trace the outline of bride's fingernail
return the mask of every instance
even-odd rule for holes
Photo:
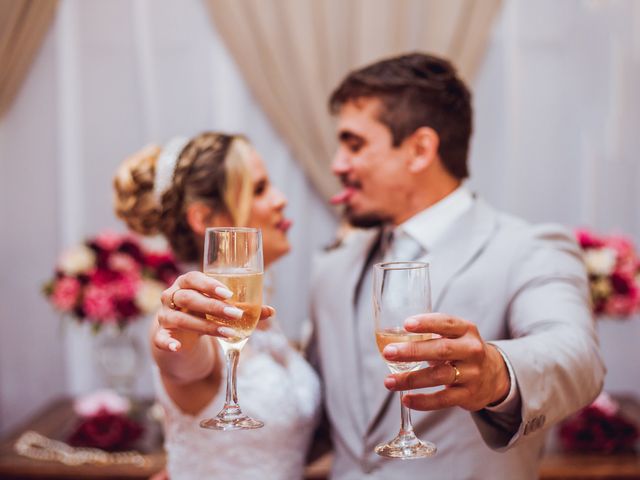
[[[176,341],[171,341],[168,345],[168,347],[171,351],[176,352],[179,348],[179,343]]]
[[[235,330],[231,328],[227,327],[218,327],[218,332],[222,335],[228,338],[238,338],[239,336],[238,332]]]
[[[240,309],[232,306],[227,306],[229,307],[224,307],[223,312],[226,316],[234,319],[238,319],[242,318],[244,312]]]
[[[231,298],[233,296],[233,292],[232,292],[228,289],[224,287],[216,287],[215,290],[216,295],[225,299]]]

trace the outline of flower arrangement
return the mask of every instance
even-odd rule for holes
[[[96,332],[104,325],[112,324],[122,328],[140,316],[155,311],[160,305],[159,301],[161,292],[175,280],[179,273],[178,267],[171,252],[163,249],[152,249],[130,234],[121,234],[106,232],[88,239],[81,244],[63,252],[56,266],[54,277],[45,284],[43,290],[49,300],[58,311],[71,315],[81,321],[90,322]]]
[[[599,397],[590,405],[562,424],[559,431],[560,440],[564,448],[569,451],[588,453],[614,453],[634,451],[635,442],[639,437],[638,428],[620,414],[619,405],[605,393],[601,393]]]
[[[110,390],[100,390],[79,398],[74,403],[74,410],[79,420],[69,438],[69,444],[73,446],[97,448],[109,451],[126,450],[141,437],[144,432],[144,427],[130,416],[131,408],[131,402],[127,399]]]
[[[631,241],[627,238],[619,236],[600,237],[586,230],[578,230],[575,235],[581,247],[589,278],[593,310],[596,315],[603,315],[620,318],[627,318],[640,311],[640,260]]]

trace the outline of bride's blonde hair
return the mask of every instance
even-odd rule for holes
[[[186,210],[191,203],[199,201],[211,207],[215,213],[226,213],[237,227],[246,225],[249,219],[253,190],[248,160],[253,148],[244,136],[205,132],[191,139],[179,154],[170,184],[161,195],[159,199],[154,193],[157,160],[162,150],[156,146],[147,147],[128,158],[121,164],[114,179],[115,198],[114,203],[116,213],[133,231],[145,235],[162,233],[170,243],[175,254],[184,262],[195,262],[199,260],[200,254],[197,241],[187,221]]]

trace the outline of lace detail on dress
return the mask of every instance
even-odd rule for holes
[[[165,447],[168,453],[168,472],[171,480],[210,479],[259,479],[288,480],[302,478],[305,458],[310,439],[316,425],[320,399],[320,385],[316,374],[306,362],[288,343],[284,335],[272,329],[268,331],[256,330],[242,352],[238,366],[237,381],[238,395],[243,412],[266,423],[263,428],[255,430],[221,432],[199,428],[201,418],[215,416],[224,404],[224,384],[210,404],[196,417],[182,412],[167,395],[156,367],[154,377],[159,399],[165,410]]]

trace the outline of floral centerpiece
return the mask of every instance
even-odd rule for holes
[[[621,236],[610,236],[604,237],[598,236],[586,230],[577,230],[576,236],[583,252],[583,256],[589,277],[593,310],[595,315],[619,318],[627,318],[640,312],[640,260],[632,243],[628,238]]]
[[[576,238],[581,247],[589,279],[593,312],[597,317],[628,318],[640,311],[640,260],[630,239],[622,236],[599,236],[587,230],[576,230]],[[633,451],[639,436],[638,427],[623,414],[617,402],[610,397],[606,392],[602,392],[594,402],[566,420],[560,425],[559,436],[563,448],[568,451],[584,453],[601,453],[606,454]]]
[[[130,400],[110,390],[100,390],[81,397],[74,401],[74,411],[79,419],[68,441],[70,445],[81,447],[91,447],[109,451],[124,450],[130,448],[142,435],[144,431],[144,426],[131,416],[132,405]]]
[[[618,403],[607,394],[603,392],[592,404],[583,409],[570,420],[562,424],[559,432],[561,443],[566,450],[588,453],[613,453],[630,452],[634,450],[635,443],[639,437],[638,428],[621,414]]]
[[[95,332],[105,325],[115,325],[122,328],[141,316],[154,312],[160,305],[159,301],[161,292],[174,281],[180,271],[171,252],[165,249],[152,249],[133,235],[105,232],[63,252],[55,268],[54,276],[44,286],[44,292],[56,310],[68,314],[83,322],[90,322]]]

